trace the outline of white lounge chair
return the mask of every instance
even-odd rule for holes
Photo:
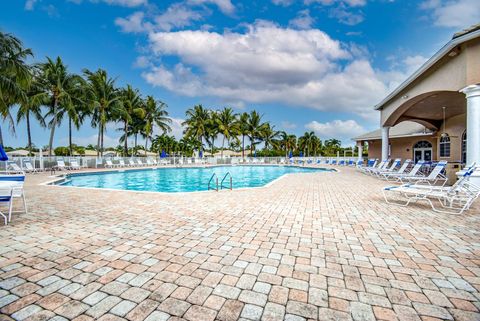
[[[109,160],[106,160],[105,168],[113,168],[117,166],[111,162],[113,161]]]
[[[392,162],[391,166],[383,169],[373,170],[370,173],[373,175],[379,176],[379,174],[384,173],[391,173],[395,172],[395,169],[401,164],[401,160],[399,157]]]
[[[136,161],[138,166],[144,166],[147,165],[140,160],[142,159],[137,159],[137,161]]]
[[[24,191],[24,187],[25,175],[0,175],[0,189],[5,190],[11,189],[12,203],[15,198],[22,198],[23,202],[24,212],[27,213],[27,208],[25,195]],[[9,221],[12,219],[9,217]]]
[[[66,166],[64,161],[62,160],[57,160],[57,165],[54,166],[54,169],[59,170],[68,170],[69,168],[70,167]]]
[[[81,167],[78,162],[77,160],[71,160],[70,163],[70,168],[73,170],[80,170],[81,168]]]
[[[418,201],[426,201],[434,211],[443,213],[454,214],[460,214],[464,211],[469,209],[471,205],[480,195],[480,187],[470,182],[469,178],[475,170],[475,166],[465,171],[463,176],[451,187],[435,186],[412,184],[406,184],[398,186],[390,186],[383,189],[384,198],[387,203],[402,206],[408,206],[410,203]],[[436,201],[441,207],[434,206]]]
[[[24,171],[27,172],[33,173],[37,173],[38,171],[37,169],[33,167],[32,163],[28,162],[24,162]]]
[[[127,166],[122,158],[121,160],[120,158],[119,163],[119,167],[126,167]]]
[[[386,166],[388,166],[389,160],[383,160],[379,163],[377,163],[370,167],[364,167],[359,169],[363,172],[363,173],[368,174],[372,171],[377,171],[384,168]]]
[[[8,212],[9,213],[5,214],[1,211],[0,210],[0,214],[4,219],[4,223],[6,226],[11,219],[11,217],[13,206],[13,189],[8,187],[9,186],[2,186],[4,187],[0,187],[0,204],[6,204],[8,207]]]
[[[406,171],[412,162],[412,160],[411,159],[407,159],[399,169],[398,171],[388,172],[381,172],[377,173],[377,176],[383,179],[389,180],[392,177],[396,177],[394,176],[390,176],[393,175],[401,175],[405,174]]]
[[[441,161],[437,163],[437,164],[428,176],[421,175],[415,176],[405,176],[398,179],[403,183],[409,183],[436,185],[439,181],[443,181],[442,186],[446,184],[447,179],[446,176],[442,174],[448,162],[446,161]]]
[[[128,159],[130,160],[127,162],[129,162],[129,166],[132,167],[136,167],[137,166],[136,162],[132,159]]]
[[[154,165],[151,159],[148,159],[146,160],[147,166],[154,166]]]
[[[388,173],[384,174],[385,178],[387,178],[387,180],[396,180],[401,183],[403,177],[404,178],[413,177],[419,176],[419,172],[425,163],[425,161],[419,160],[415,166],[407,173]]]
[[[10,162],[12,163],[8,163],[7,167],[7,171],[13,174],[13,173],[24,174],[24,170],[14,162]]]

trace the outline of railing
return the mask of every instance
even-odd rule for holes
[[[27,169],[27,163],[31,164],[36,171],[45,171],[55,167],[58,161],[63,161],[67,167],[71,165],[73,160],[82,168],[89,168],[93,169],[100,168],[105,168],[107,160],[112,162],[117,167],[122,167],[121,160],[128,166],[132,159],[136,164],[139,159],[144,166],[148,166],[147,160],[150,160],[158,166],[195,166],[218,165],[292,165],[298,166],[330,164],[335,160],[337,164],[342,160],[357,160],[357,157],[344,158],[342,157],[294,157],[290,158],[284,157],[226,157],[222,158],[218,157],[208,157],[200,158],[180,156],[161,158],[157,156],[123,157],[117,157],[113,156],[105,157],[85,156],[70,156],[60,157],[62,156],[42,157],[37,156],[33,157],[10,157],[9,162],[1,162],[0,166],[0,170],[6,170],[9,163],[16,163],[21,169]]]
[[[229,188],[231,191],[233,188],[233,183],[232,185],[233,181],[232,176],[230,172],[227,172],[224,176],[222,180],[221,181],[220,185],[220,189],[227,188]],[[224,182],[227,177],[229,177],[229,181],[230,185],[229,187],[227,186],[224,186]]]
[[[218,176],[215,174],[217,173],[213,173],[208,183],[208,190],[214,190],[218,191]],[[215,188],[211,188],[211,184],[214,178],[215,178]]]

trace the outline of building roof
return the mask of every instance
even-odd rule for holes
[[[21,149],[19,150],[15,150],[7,152],[5,153],[9,156],[15,157],[18,156],[29,156],[29,151],[27,150]]]
[[[395,97],[405,89],[409,85],[417,79],[427,71],[441,59],[445,56],[456,50],[455,48],[463,43],[476,38],[480,37],[480,24],[473,26],[455,34],[452,39],[428,60],[416,71],[402,83],[392,92],[388,95],[378,104],[375,107],[376,110],[380,110]]]
[[[389,138],[411,137],[418,136],[422,136],[431,135],[434,133],[422,125],[415,122],[408,121],[404,121],[390,128],[389,134]],[[382,129],[378,129],[367,133],[363,134],[352,139],[356,141],[375,140],[381,139],[382,135]]]

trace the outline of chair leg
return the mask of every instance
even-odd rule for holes
[[[4,218],[4,224],[7,225],[8,223],[8,217],[1,212],[0,211],[0,215]]]
[[[22,190],[23,205],[24,205],[25,214],[27,214],[27,206],[26,201],[25,194]]]
[[[9,206],[8,221],[11,222],[11,216],[13,209],[13,197],[10,198]]]

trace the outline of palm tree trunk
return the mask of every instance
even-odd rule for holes
[[[73,156],[72,139],[72,120],[69,116],[69,152],[70,156]]]
[[[97,138],[97,157],[99,157],[100,153],[100,137],[101,127],[99,124],[99,128]]]
[[[27,132],[28,150],[31,155],[32,152],[32,146],[31,131],[30,124],[29,111],[27,111],[26,114],[26,118]],[[0,135],[1,137],[1,133]]]
[[[221,159],[222,158],[223,160],[223,153],[224,147],[225,137],[223,137],[222,142]]]
[[[100,143],[100,154],[103,158],[104,139],[104,124],[100,124],[101,128]]]
[[[125,121],[124,126],[124,136],[125,140],[124,141],[124,152],[126,157],[128,157],[128,121]]]
[[[58,103],[56,99],[54,100],[53,111],[53,117],[54,117],[52,121],[50,136],[49,141],[49,157],[53,156],[52,155],[53,142],[56,125],[56,121],[57,119],[56,114]]]
[[[147,156],[147,152],[148,140],[148,134],[145,139],[145,156]]]
[[[4,146],[3,141],[3,136],[1,126],[0,127],[0,145]]]
[[[242,159],[246,158],[245,157],[245,135],[242,135]]]

